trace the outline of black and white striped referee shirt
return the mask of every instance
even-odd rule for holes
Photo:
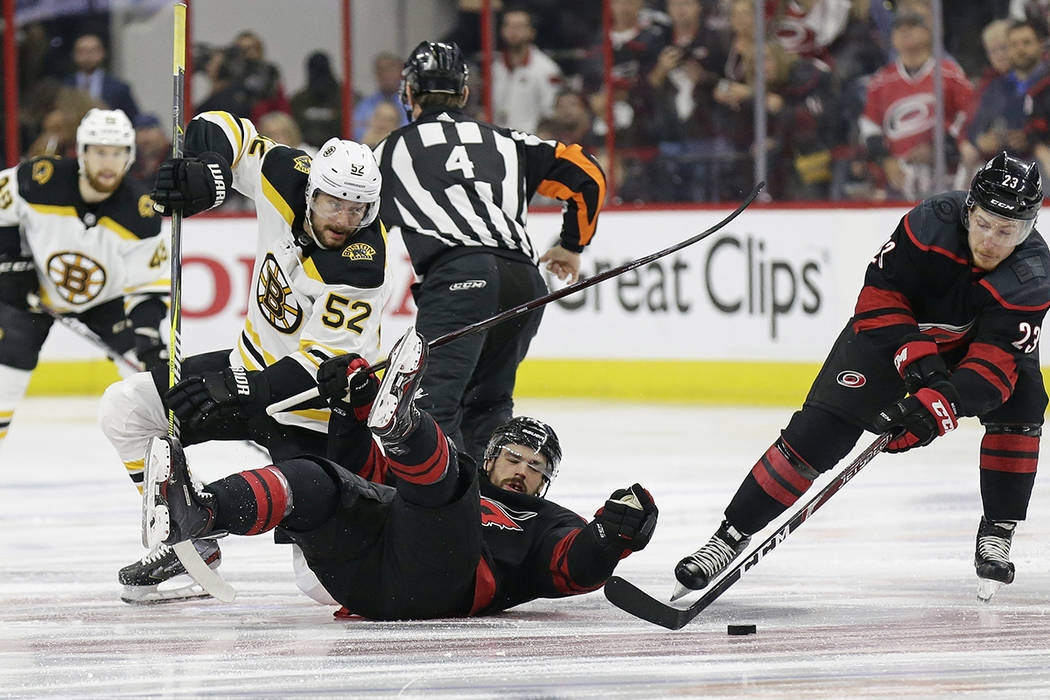
[[[451,248],[472,246],[519,251],[536,261],[538,255],[525,230],[528,202],[536,192],[565,202],[560,242],[564,248],[580,253],[593,237],[605,194],[605,177],[599,165],[578,146],[543,140],[536,136],[476,121],[457,109],[443,107],[424,111],[417,120],[395,131],[375,149],[383,179],[380,216],[389,230],[400,229],[416,273],[423,275],[437,256]]]

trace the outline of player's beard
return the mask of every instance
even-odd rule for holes
[[[104,194],[108,194],[113,192],[120,186],[122,179],[119,175],[113,179],[112,184],[108,184],[101,181],[90,171],[86,171],[85,176],[88,185],[97,192]]]

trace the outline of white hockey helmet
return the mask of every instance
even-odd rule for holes
[[[313,238],[312,225],[310,220],[314,197],[319,191],[344,200],[367,203],[367,209],[357,229],[364,228],[374,222],[378,214],[382,180],[378,164],[372,151],[366,145],[333,137],[324,143],[312,161],[306,189],[306,229]]]
[[[136,154],[135,132],[131,122],[122,109],[107,110],[92,107],[83,118],[76,131],[77,153],[80,172],[84,171],[84,156],[87,145],[125,146],[129,148],[129,155],[122,174],[127,172],[135,160]]]

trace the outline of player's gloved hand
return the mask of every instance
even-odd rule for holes
[[[359,355],[351,353],[334,357],[322,362],[318,370],[317,379],[320,396],[328,402],[333,411],[343,416],[352,415],[361,423],[365,423],[378,391],[379,383],[374,375],[363,371],[369,364]]]
[[[927,445],[937,437],[955,429],[958,424],[956,415],[958,410],[959,400],[958,392],[949,381],[941,381],[928,388],[919,389],[915,394],[905,398],[880,412],[873,421],[876,432],[895,432],[895,437],[886,447],[886,452],[903,452],[913,448]]]
[[[154,202],[154,209],[166,217],[176,212],[189,216],[222,204],[232,184],[232,172],[229,165],[221,155],[213,152],[203,152],[195,158],[175,158],[165,161],[158,170],[153,191],[150,195]]]
[[[33,258],[15,253],[1,253],[0,258],[0,302],[23,310],[28,308],[29,303],[27,298],[29,294],[39,292],[39,283]]]
[[[943,359],[938,352],[936,343],[932,338],[921,333],[915,333],[904,336],[902,344],[894,356],[894,363],[909,393],[914,394],[920,389],[949,378],[949,372]]]
[[[183,425],[195,429],[211,417],[242,419],[263,415],[270,400],[269,386],[264,373],[240,368],[226,368],[220,372],[210,372],[184,379],[169,389],[164,395],[165,406],[172,411]]]
[[[152,370],[155,366],[168,364],[169,356],[167,343],[162,342],[161,335],[158,329],[150,326],[141,326],[133,329],[135,346],[134,350],[137,360],[142,364],[146,371]]]
[[[644,548],[650,540],[657,522],[658,510],[650,493],[637,483],[628,488],[615,490],[605,504],[595,514],[593,523],[599,540],[607,549],[619,552],[625,550],[638,551]]]

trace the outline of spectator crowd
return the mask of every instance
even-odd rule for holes
[[[552,0],[495,1],[497,45],[490,70],[481,70],[479,2],[460,0],[456,23],[443,39],[457,42],[474,59],[470,111],[481,117],[490,102],[492,122],[550,139],[583,144],[602,160],[620,202],[713,202],[734,200],[750,188],[757,153],[764,149],[771,196],[776,200],[915,200],[948,187],[963,187],[977,166],[1000,150],[1038,161],[1044,173],[1050,172],[1050,71],[1047,60],[1049,0],[943,0],[944,58],[936,65],[931,0],[610,0],[611,73],[607,76],[601,2],[559,3]],[[106,32],[83,32],[72,38],[56,60],[55,40],[39,22],[22,28],[19,35],[20,133],[23,155],[75,155],[75,125],[92,106],[124,109],[137,130],[138,146],[132,177],[149,181],[170,146],[156,114],[137,105],[133,87],[108,70]],[[288,95],[280,67],[268,60],[263,40],[253,31],[241,31],[224,47],[194,46],[193,111],[223,110],[254,120],[263,136],[311,151],[342,130],[342,85],[325,50],[314,51],[306,60],[302,89]],[[371,58],[376,91],[354,97],[352,138],[373,147],[407,121],[398,96],[403,55],[386,50]],[[938,117],[943,118],[946,181],[937,182],[935,135]],[[764,110],[766,138],[755,138],[755,109]],[[755,2],[764,16],[765,34],[756,41]]]

